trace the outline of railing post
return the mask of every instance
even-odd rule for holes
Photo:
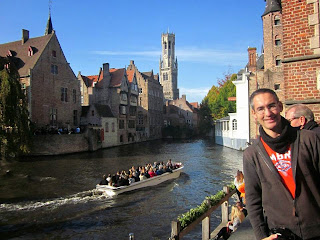
[[[172,231],[171,232],[171,238],[169,239],[173,240],[177,240],[181,239],[179,238],[180,228],[181,230],[180,222],[172,221],[171,224]]]
[[[210,238],[210,216],[205,217],[202,221],[202,240],[209,240]],[[211,206],[210,202],[208,199],[206,203],[210,209]]]
[[[229,218],[228,214],[229,216],[228,211],[228,204],[229,206],[228,200],[226,201],[223,203],[222,202],[221,209],[222,219],[222,223],[227,223],[229,219],[227,218]],[[223,190],[227,195],[229,192],[229,188],[230,187],[226,186],[224,188],[223,186]]]

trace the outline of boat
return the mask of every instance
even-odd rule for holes
[[[178,178],[183,170],[184,166],[181,164],[179,168],[172,170],[172,172],[167,172],[157,176],[133,183],[127,186],[122,186],[116,187],[114,186],[96,184],[96,190],[100,191],[110,196],[113,196],[127,192],[143,188],[157,185],[166,181],[173,179]]]

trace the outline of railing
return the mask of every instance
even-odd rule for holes
[[[191,223],[186,227],[182,229],[181,225],[179,221],[172,221],[171,226],[171,236],[168,240],[179,240],[183,238],[183,236],[184,236],[194,229],[199,223],[202,223],[202,240],[208,240],[214,237],[222,227],[226,225],[228,221],[229,213],[228,214],[229,199],[232,195],[236,193],[235,189],[230,192],[228,187],[224,187],[223,190],[225,194],[225,195],[218,203],[213,206],[211,206],[210,201],[207,201],[209,208],[207,211]],[[221,223],[216,229],[216,230],[211,233],[210,224],[210,216],[221,204],[221,211],[222,219]]]

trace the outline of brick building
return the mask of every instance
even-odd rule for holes
[[[139,88],[138,108],[137,119],[137,132],[141,139],[161,139],[161,132],[163,125],[163,101],[164,103],[163,88],[159,81],[159,75],[152,72],[154,71],[146,72],[140,72],[131,59],[127,71],[129,78],[135,74]]]
[[[73,128],[79,125],[81,108],[80,99],[80,92],[79,83],[68,63],[55,33],[53,29],[50,14],[44,36],[29,38],[29,31],[22,29],[22,39],[18,41],[2,44],[0,44],[0,57],[10,56],[14,58],[20,75],[20,81],[27,97],[29,116],[30,120],[35,123],[37,127],[52,127]]]
[[[283,50],[284,54],[283,63],[285,90],[285,98],[284,102],[286,107],[292,104],[299,103],[305,104],[314,112],[316,121],[320,121],[320,38],[319,11],[320,5],[319,0],[282,0],[283,38]]]

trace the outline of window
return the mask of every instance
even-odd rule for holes
[[[127,101],[127,94],[125,93],[121,93],[121,100],[123,101]]]
[[[139,125],[143,125],[144,123],[143,119],[144,119],[143,115],[144,114],[140,113],[138,115],[138,123]]]
[[[279,56],[277,56],[275,62],[276,66],[280,66],[281,64],[281,60]]]
[[[282,45],[281,44],[281,40],[280,39],[276,39],[275,41],[275,45],[278,46]]]
[[[126,106],[121,105],[120,107],[119,105],[119,113],[125,115],[126,113]]]
[[[138,87],[137,84],[132,84],[131,87],[132,90],[138,91]]]
[[[94,116],[95,114],[93,109],[91,112],[91,116]]]
[[[53,65],[52,63],[51,68],[51,73],[55,75],[58,74],[58,66],[57,65]]]
[[[63,88],[62,86],[61,91],[61,101],[68,102],[68,99],[67,88]]]
[[[128,127],[132,129],[133,128],[135,128],[135,121],[133,120],[129,120],[128,125]]]
[[[81,96],[81,104],[85,103],[84,102],[84,96]]]
[[[105,132],[109,132],[109,123],[107,121],[105,124]]]
[[[139,105],[142,106],[142,97],[140,97],[139,100]]]
[[[276,83],[274,85],[274,90],[280,90],[280,84]]]
[[[52,50],[52,56],[55,57],[56,57],[56,51],[54,50]]]
[[[139,93],[142,94],[143,93],[143,89],[141,88],[139,88]]]
[[[52,126],[56,126],[57,124],[57,109],[53,108],[51,109],[50,110],[50,125]]]
[[[167,42],[164,42],[164,48],[167,49]]]
[[[74,126],[77,126],[78,124],[78,112],[79,111],[75,110],[73,112],[73,122]]]
[[[237,130],[237,121],[238,120],[234,119],[232,121],[232,130]]]
[[[33,48],[30,46],[28,49],[28,55],[29,57],[33,56],[34,52],[33,53]]]
[[[137,103],[137,97],[132,95],[130,97],[130,101],[133,103]]]
[[[73,89],[73,102],[76,103],[76,91],[77,90]]]
[[[124,120],[119,120],[119,129],[124,129],[125,123],[124,125]]]
[[[116,123],[112,122],[112,132],[115,132],[115,124]]]
[[[130,106],[129,111],[130,116],[135,116],[136,114],[136,107],[134,107]]]
[[[170,50],[171,48],[171,41],[169,41],[169,45],[168,46]]]
[[[280,17],[279,16],[275,16],[274,23],[274,25],[281,25]]]

